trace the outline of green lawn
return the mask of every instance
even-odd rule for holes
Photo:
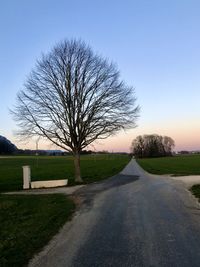
[[[181,155],[171,157],[153,158],[137,159],[137,161],[141,166],[145,170],[150,173],[157,174],[173,174],[178,176],[181,175],[200,175],[200,155],[196,154],[197,155]]]
[[[69,179],[69,184],[74,184],[74,171],[73,158],[70,156],[17,156],[13,157],[0,158],[0,192],[18,190],[22,189],[23,180],[22,179],[22,165],[31,165],[31,171],[32,181],[37,180],[65,179]],[[88,183],[101,180],[111,176],[117,173],[123,169],[130,159],[127,155],[117,155],[112,154],[108,155],[85,155],[81,157],[81,162],[82,176],[85,183]]]
[[[51,195],[36,195],[32,196],[12,195],[0,195],[0,267],[21,267],[27,265],[28,261],[33,257],[34,253],[38,252],[58,231],[58,230],[71,215],[75,207],[74,203],[64,195],[60,194],[55,194]]]

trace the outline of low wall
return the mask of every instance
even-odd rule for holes
[[[68,183],[68,179],[64,179],[66,180],[58,180],[42,181],[37,181],[31,182],[31,187],[32,189],[41,188],[46,188],[55,187],[66,186]]]

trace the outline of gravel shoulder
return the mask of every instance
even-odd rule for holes
[[[1,194],[16,195],[29,195],[46,194],[53,194],[60,193],[64,194],[69,195],[73,194],[74,192],[85,186],[86,185],[75,185],[77,186],[63,187],[52,188],[40,189],[33,189],[25,190],[15,191],[3,193]]]
[[[179,181],[183,183],[185,187],[186,186],[188,188],[189,188],[193,185],[198,184],[200,184],[200,175],[191,175],[187,176],[177,176],[175,177],[171,176],[167,176],[167,178],[169,178],[175,181]]]

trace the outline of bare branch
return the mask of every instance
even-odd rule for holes
[[[20,128],[19,134],[24,137],[42,136],[64,149],[79,153],[82,149],[90,144],[97,139],[103,139],[116,133],[122,129],[127,129],[134,128],[139,111],[134,94],[134,89],[128,86],[120,79],[120,75],[115,65],[93,53],[93,51],[82,41],[71,40],[73,41],[64,41],[55,46],[50,53],[42,56],[27,79],[23,90],[18,93],[17,100],[17,104],[12,113]]]

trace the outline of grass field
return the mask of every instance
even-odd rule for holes
[[[21,267],[27,265],[28,261],[33,257],[34,253],[38,252],[57,232],[58,230],[71,215],[75,207],[74,203],[65,196],[61,194],[36,196],[37,195],[32,196],[0,195],[0,267]]]
[[[0,267],[19,266],[25,266],[35,253],[39,251],[52,237],[71,215],[75,207],[74,203],[65,196],[61,194],[55,195],[32,195],[27,196],[19,195],[0,195]],[[0,192],[9,191],[22,189],[22,165],[31,165],[32,180],[69,179],[70,184],[74,184],[74,173],[73,158],[69,156],[56,157],[50,156],[17,156],[13,157],[0,157]],[[130,159],[127,155],[111,155],[99,155],[81,156],[81,162],[82,176],[85,183],[88,183],[101,180],[111,176],[117,173],[123,169]]]
[[[200,175],[200,155],[196,154],[197,155],[181,155],[170,157],[155,158],[141,159],[137,159],[137,161],[141,166],[145,170],[150,173],[157,174],[172,174],[177,176],[186,175]]]
[[[22,189],[23,180],[22,177],[22,165],[31,165],[31,171],[32,181],[37,180],[65,179],[69,179],[69,184],[74,184],[74,171],[73,158],[70,156],[17,156],[11,157],[0,158],[0,192],[18,190]],[[109,155],[85,155],[81,157],[81,162],[82,178],[84,179],[84,183],[88,183],[101,180],[111,176],[117,173],[123,169],[130,159],[127,155],[117,155],[111,154]]]

